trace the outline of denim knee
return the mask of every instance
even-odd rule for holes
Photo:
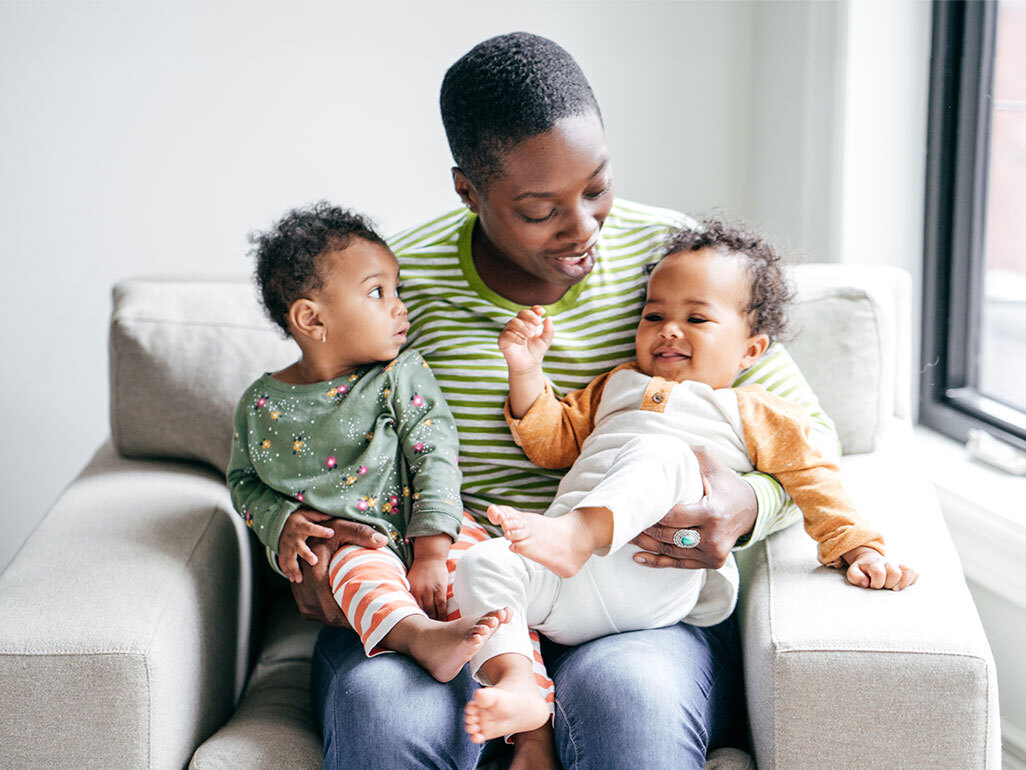
[[[359,767],[367,770],[424,767],[476,768],[480,755],[480,747],[470,742],[462,726],[462,710],[476,688],[466,668],[451,682],[443,684],[436,681],[415,662],[400,654],[385,654],[366,659],[358,636],[350,631],[324,628],[319,636],[313,654],[311,674],[311,694],[314,712],[323,733],[325,770]]]
[[[561,759],[566,770],[639,766],[650,768],[703,768],[707,751],[716,740],[715,735],[733,710],[722,700],[728,696],[723,689],[724,674],[732,665],[737,649],[720,643],[720,635],[679,624],[671,627],[605,637],[566,651],[549,669],[556,684],[556,738]]]

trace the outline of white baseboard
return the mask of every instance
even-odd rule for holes
[[[1026,770],[1026,733],[1002,719],[1002,770]]]

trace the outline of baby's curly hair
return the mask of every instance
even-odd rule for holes
[[[254,246],[250,253],[256,260],[254,276],[267,316],[289,336],[288,313],[293,303],[313,290],[322,288],[324,280],[319,270],[319,256],[346,248],[354,237],[387,247],[386,243],[377,233],[368,219],[358,213],[321,201],[310,206],[291,210],[266,232],[249,233],[249,240]]]
[[[749,302],[741,311],[747,317],[751,335],[765,333],[771,341],[783,339],[787,332],[787,313],[795,293],[784,272],[780,256],[766,240],[741,224],[710,218],[702,221],[698,228],[683,226],[671,231],[664,242],[663,259],[675,254],[699,251],[706,248],[720,249],[741,260],[749,281]]]

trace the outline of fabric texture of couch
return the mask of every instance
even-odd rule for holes
[[[257,375],[292,361],[295,349],[262,317],[252,289],[245,280],[157,279],[124,281],[115,288],[110,337],[111,437],[50,511],[0,578],[0,687],[6,706],[0,713],[0,767],[197,768],[319,768],[321,744],[308,702],[309,656],[318,626],[299,618],[286,584],[268,569],[241,520],[233,513],[223,479],[230,449],[232,412],[238,396]],[[755,758],[760,768],[999,768],[1000,740],[994,663],[932,490],[916,467],[909,422],[909,278],[894,268],[804,264],[792,272],[800,293],[793,317],[797,336],[787,345],[837,425],[844,452],[841,469],[862,513],[886,532],[890,548],[920,569],[920,582],[906,593],[870,592],[848,587],[839,572],[817,566],[814,543],[796,526],[740,554],[744,588],[740,607],[748,706]]]

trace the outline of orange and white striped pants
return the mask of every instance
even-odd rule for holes
[[[381,640],[403,619],[414,614],[426,615],[411,594],[405,567],[401,560],[388,548],[373,549],[347,545],[338,550],[329,564],[329,579],[334,597],[349,622],[360,637],[368,657],[390,651],[380,647]],[[469,515],[465,513],[460,534],[450,549],[447,561],[449,580],[447,591],[447,621],[461,618],[453,596],[452,579],[460,556],[474,544],[488,539],[492,536]],[[554,690],[541,658],[539,640],[536,632],[530,631],[535,681],[550,708],[554,709]]]

